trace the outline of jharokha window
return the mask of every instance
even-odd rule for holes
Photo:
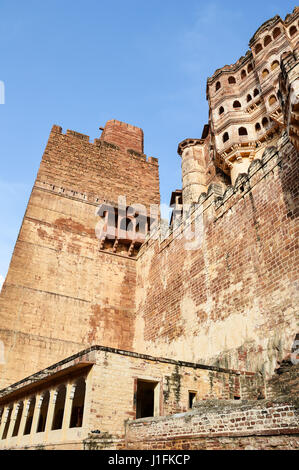
[[[222,138],[224,144],[226,142],[229,140],[229,135],[226,131],[223,135],[223,140]]]
[[[279,35],[280,37],[281,32],[280,28],[276,27],[273,32],[273,39],[276,39]]]
[[[261,44],[257,44],[256,48],[255,49],[255,54],[257,54],[263,49]]]
[[[273,95],[271,95],[269,99],[269,105],[271,106],[277,102],[277,100],[275,96]]]
[[[276,60],[272,62],[271,66],[271,70],[272,70],[276,69],[279,65],[279,62]]]
[[[264,40],[264,45],[265,47],[271,43],[272,41],[272,40],[271,36],[267,35]]]
[[[241,108],[241,103],[240,102],[236,100],[236,101],[233,102],[233,108],[237,109],[235,108]]]
[[[290,28],[289,33],[291,37],[294,36],[297,31],[296,25],[295,27],[294,25]]]
[[[238,132],[240,136],[244,136],[248,135],[247,130],[245,127],[240,127],[238,130]]]

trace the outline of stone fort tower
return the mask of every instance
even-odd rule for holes
[[[38,447],[75,449],[90,448],[136,449],[298,448],[298,415],[293,397],[298,389],[298,224],[299,20],[299,7],[283,20],[277,15],[262,25],[250,41],[250,50],[234,64],[219,68],[208,80],[209,121],[199,138],[187,138],[177,146],[182,163],[182,187],[171,194],[172,216],[167,232],[159,219],[159,179],[157,158],[144,156],[142,129],[114,120],[108,121],[99,139],[91,143],[87,135],[53,126],[29,201],[0,298],[0,344],[3,348],[0,365],[0,448]],[[274,372],[280,363],[281,383]],[[214,399],[213,406],[206,406],[206,399]]]
[[[146,207],[160,203],[158,167],[157,159],[143,155],[143,134],[142,129],[113,120],[107,123],[100,138],[91,143],[88,136],[72,131],[63,134],[61,127],[53,126],[30,198],[12,258],[8,274],[1,295],[1,338],[5,346],[5,365],[1,365],[0,383],[1,387],[92,344],[98,344],[132,350],[135,315],[136,257],[141,242],[132,243],[129,238],[117,244],[117,239],[99,242],[95,230],[99,218],[95,213],[100,204],[106,202],[118,206],[118,196],[126,196],[127,206],[139,202]]]
[[[4,347],[4,359],[0,365],[0,401],[4,406],[0,435],[15,438],[10,418],[17,409],[16,397],[25,396],[32,384],[40,390],[44,381],[62,376],[65,365],[71,363],[70,370],[93,367],[93,376],[87,374],[89,412],[81,424],[85,431],[95,428],[100,418],[104,429],[123,439],[121,428],[125,419],[145,416],[137,399],[150,386],[154,404],[151,417],[186,410],[194,398],[233,398],[267,396],[267,387],[257,387],[258,380],[271,377],[279,362],[294,352],[298,329],[298,231],[299,7],[283,20],[277,15],[262,25],[250,41],[250,50],[234,64],[221,67],[207,81],[207,97],[209,104],[209,121],[199,138],[187,138],[177,146],[182,162],[182,188],[172,192],[173,212],[167,235],[159,225],[159,210],[150,211],[160,203],[158,165],[157,158],[144,156],[142,129],[114,120],[108,121],[99,139],[91,143],[87,135],[53,126],[29,201],[0,298],[0,339]],[[113,422],[106,402],[112,391],[109,376],[118,381],[123,392],[119,418]],[[190,248],[183,235],[186,226],[195,231],[199,220],[201,230],[196,244]],[[37,424],[37,409],[33,405],[31,419]],[[132,214],[127,208],[134,205],[143,206]],[[189,207],[188,217],[183,217],[182,208]],[[109,207],[115,209],[115,219],[110,218]],[[61,425],[65,436],[67,424],[65,419]],[[69,402],[66,412],[69,420],[71,406]],[[143,379],[142,391],[138,387],[141,375]],[[137,216],[142,222],[137,231]],[[98,398],[105,392],[105,402]],[[51,431],[48,418],[46,432]],[[27,414],[32,402],[29,396]]]

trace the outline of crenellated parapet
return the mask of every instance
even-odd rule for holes
[[[184,191],[178,190],[172,193],[170,204],[173,209],[170,225],[165,221],[160,220],[155,226],[155,230],[151,230],[145,238],[141,247],[136,250],[136,258],[139,259],[152,247],[158,242],[159,248],[159,252],[161,252],[171,245],[179,236],[184,237],[184,231],[186,226],[194,224],[195,219],[203,221],[203,213],[208,220],[216,222],[224,217],[229,217],[230,211],[238,211],[245,198],[251,198],[254,188],[262,184],[264,180],[274,174],[278,175],[283,164],[283,160],[286,155],[291,156],[294,151],[293,147],[289,141],[287,133],[283,132],[275,146],[268,146],[258,158],[242,162],[238,160],[239,169],[238,174],[236,171],[232,184],[227,184],[226,187],[215,180],[205,185],[205,189],[196,197],[194,191],[192,200],[187,193],[184,200]],[[192,141],[195,147],[196,139],[186,139],[186,141]],[[185,147],[185,140],[179,146],[179,148]]]
[[[158,158],[145,155],[143,146],[144,144],[143,130],[135,126],[115,120],[111,120],[106,123],[105,128],[99,128],[102,130],[102,134],[100,138],[95,138],[93,142],[90,140],[90,136],[73,130],[67,129],[64,134],[62,127],[58,125],[53,125],[51,131],[51,135],[60,135],[67,138],[75,138],[77,143],[80,141],[85,144],[89,144],[95,148],[109,148],[116,151],[124,151],[132,157],[154,165],[158,166]]]

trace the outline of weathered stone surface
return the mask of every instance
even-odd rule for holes
[[[186,139],[179,144],[178,152],[182,158],[182,189],[175,190],[171,199],[175,204],[170,225],[162,220],[150,234],[147,229],[159,216],[159,208],[147,213],[160,202],[157,158],[144,156],[143,129],[115,120],[108,121],[100,138],[91,143],[87,135],[53,126],[30,198],[0,298],[0,444],[4,447],[56,448],[253,449],[292,449],[298,446],[298,427],[297,400],[292,397],[298,390],[298,349],[298,213],[298,32],[299,10],[297,6],[283,21],[278,15],[262,25],[250,41],[251,51],[234,64],[217,70],[207,83],[207,96],[210,108],[209,119],[200,139]],[[155,383],[154,419],[130,421],[124,429],[124,421],[136,419],[137,380]],[[36,431],[38,412],[44,392],[51,397],[44,437]],[[51,429],[58,390],[61,385],[65,391],[65,407],[60,429]],[[86,387],[85,403],[76,408],[78,428],[70,425],[72,402],[80,373],[81,392]],[[188,413],[190,392],[203,402]],[[109,218],[108,206],[118,210],[115,228]],[[25,432],[28,413],[34,424],[35,432]],[[126,213],[128,205],[143,204],[134,215]],[[21,434],[13,435],[13,426],[20,417]],[[138,214],[144,222],[144,230],[136,229]]]
[[[8,274],[0,296],[0,338],[4,345],[5,364],[0,364],[0,388],[4,387],[50,364],[93,344],[99,344],[127,349],[132,349],[135,305],[136,260],[128,258],[128,247],[120,247],[116,256],[100,251],[95,229],[99,219],[95,211],[102,200],[117,202],[118,196],[126,196],[128,205],[142,202],[147,208],[151,203],[159,205],[159,182],[157,162],[149,161],[127,152],[126,143],[131,146],[130,134],[143,145],[143,132],[134,127],[118,122],[118,126],[125,129],[124,143],[114,138],[108,122],[107,138],[117,141],[119,147],[101,140],[101,146],[90,143],[88,137],[73,131],[63,134],[60,127],[53,126],[15,247]]]

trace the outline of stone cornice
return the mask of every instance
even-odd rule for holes
[[[217,69],[211,77],[208,77],[207,82],[208,85],[212,84],[222,73],[226,73],[229,74],[234,73],[240,70],[245,65],[253,59],[253,57],[252,53],[249,49],[244,56],[240,57],[235,63],[230,65],[226,65],[221,68]]]
[[[206,142],[205,141],[204,139],[196,139],[188,138],[179,143],[177,153],[181,156],[183,152],[186,147],[191,147],[197,145],[202,145]]]

